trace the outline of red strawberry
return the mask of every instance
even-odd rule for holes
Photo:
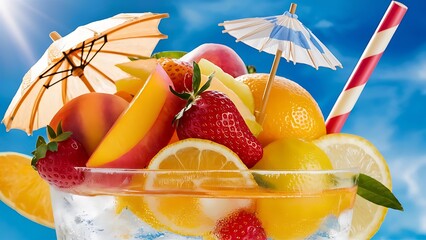
[[[262,158],[263,152],[262,147],[254,135],[250,131],[243,118],[233,102],[223,93],[216,91],[206,91],[210,84],[213,76],[210,76],[206,84],[199,89],[201,78],[198,65],[194,62],[193,87],[193,92],[189,93],[174,93],[178,96],[188,101],[187,106],[179,112],[175,118],[176,128],[179,139],[194,138],[208,139],[226,146],[236,153],[245,164],[249,168],[253,166]]]
[[[265,231],[262,226],[260,221],[254,213],[249,212],[245,210],[240,210],[218,221],[215,228],[213,232],[216,237],[220,240],[241,240],[245,239],[250,240],[266,240],[267,236]]]
[[[157,60],[164,69],[172,81],[174,86],[174,90],[177,92],[192,91],[192,83],[193,67],[188,63],[177,59],[167,58],[162,57]]]
[[[88,156],[82,145],[71,137],[70,138],[71,132],[63,132],[60,123],[56,134],[50,126],[48,126],[49,139],[53,139],[48,144],[41,135],[37,140],[36,149],[33,153],[34,156],[32,162],[32,166],[37,170],[41,177],[47,181],[47,182],[60,188],[68,188],[80,184],[84,181],[84,173],[76,170],[75,167],[84,167],[88,159]]]

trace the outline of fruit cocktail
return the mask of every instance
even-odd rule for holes
[[[148,59],[136,59],[116,66],[129,76],[115,82],[116,90],[114,94],[93,92],[83,94],[65,103],[53,117],[47,127],[49,142],[39,136],[31,163],[34,170],[32,179],[42,178],[50,185],[52,210],[45,208],[45,215],[27,210],[27,216],[46,225],[53,224],[48,215],[53,213],[57,239],[338,239],[371,237],[380,225],[381,221],[370,221],[374,224],[365,229],[364,216],[373,213],[375,219],[383,219],[387,210],[371,207],[368,202],[358,206],[361,217],[357,216],[357,189],[361,176],[359,170],[368,172],[373,165],[378,178],[390,186],[387,165],[374,147],[360,138],[348,135],[327,135],[323,115],[314,98],[301,85],[277,75],[273,81],[262,125],[257,122],[255,113],[259,108],[269,74],[249,73],[243,61],[233,49],[220,44],[204,44],[178,59],[164,53]],[[50,198],[44,195],[39,198]]]
[[[114,95],[94,93],[80,96],[67,103],[52,119],[51,126],[58,126],[57,131],[48,126],[50,144],[40,138],[32,165],[52,186],[52,203],[58,239],[145,239],[166,238],[251,239],[320,238],[340,239],[349,237],[358,173],[354,170],[333,170],[332,165],[326,154],[313,143],[296,138],[285,138],[274,140],[263,147],[260,141],[253,133],[259,129],[254,120],[248,125],[234,102],[224,92],[210,89],[222,88],[231,93],[219,80],[201,74],[200,66],[196,63],[192,66],[182,61],[162,58],[158,60],[142,60],[121,66],[125,69],[136,64],[150,71],[143,85],[105,134],[95,148],[86,147],[94,136],[91,132],[81,131],[81,125],[75,123],[75,116],[80,112],[94,111],[90,103],[99,105]],[[171,74],[176,68],[168,68],[166,64],[173,64],[190,69],[184,74]],[[206,60],[200,63],[219,71],[219,67]],[[152,121],[151,128],[144,131],[143,121]],[[57,145],[58,151],[49,151],[49,144]],[[121,105],[125,100],[115,95],[115,101]],[[246,109],[247,118],[250,122],[251,111]],[[240,100],[238,106],[248,108]],[[175,131],[179,139],[172,139]],[[235,99],[240,99],[236,94],[231,96]],[[221,73],[234,81],[232,77]],[[299,85],[289,85],[294,88]],[[305,93],[304,98],[310,97]]]

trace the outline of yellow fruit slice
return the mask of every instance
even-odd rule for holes
[[[169,230],[176,233],[189,236],[202,236],[213,230],[217,220],[226,216],[236,209],[245,208],[251,208],[253,204],[252,200],[246,199],[220,199],[202,198],[186,196],[154,197],[144,197],[144,200],[148,208],[154,215],[157,220]],[[152,160],[147,169],[157,170],[162,169],[175,170],[247,170],[247,168],[237,155],[226,147],[208,140],[194,139],[186,139],[172,144],[166,147],[157,154]],[[180,182],[175,179],[179,179],[171,170],[170,174],[156,175],[149,175],[146,180],[145,185],[145,189],[157,189],[159,185],[177,190],[182,189],[203,189],[204,186],[221,186],[222,182],[228,185],[229,179],[248,186],[256,187],[257,185],[252,176],[242,173],[234,173],[231,178],[212,177],[212,174],[205,178],[201,178],[195,174],[186,175],[184,180]]]
[[[349,134],[339,133],[326,135],[313,142],[322,149],[329,156],[334,168],[338,169],[347,168],[358,168],[360,172],[372,177],[379,181],[391,190],[392,183],[391,176],[388,165],[383,157],[373,144],[367,140],[361,137]],[[350,239],[370,239],[379,229],[384,219],[387,212],[387,208],[376,205],[357,195],[355,202],[353,218]]]
[[[198,63],[200,68],[201,74],[208,75],[214,72],[214,76],[220,80],[223,84],[235,92],[243,102],[250,110],[254,114],[254,99],[250,89],[246,84],[240,81],[236,81],[232,76],[225,72],[219,67],[213,63],[205,59],[201,59]]]
[[[142,81],[145,82],[155,68],[157,64],[157,60],[155,59],[139,59],[141,60],[137,60],[115,65],[125,72],[128,73],[133,76],[138,78]]]
[[[115,82],[116,88],[117,88],[117,92],[123,91],[128,93],[132,95],[132,96],[136,96],[137,94],[143,86],[146,81],[146,79],[143,80],[137,77],[132,76],[130,77],[121,79]]]
[[[331,179],[329,177],[320,175],[287,175],[283,174],[282,176],[262,176],[262,182],[274,189],[283,190],[289,194],[286,198],[267,199],[258,199],[256,205],[256,211],[267,234],[274,239],[304,239],[316,231],[327,215],[334,214],[337,216],[343,211],[352,207],[353,191],[349,190],[327,190],[323,192],[321,189],[327,188]],[[332,165],[327,155],[318,147],[313,143],[299,139],[293,138],[284,138],[272,142],[265,147],[263,157],[253,168],[267,170],[332,170]]]
[[[0,155],[0,200],[12,208],[25,217],[35,222],[54,229],[54,222],[49,189],[48,185],[31,166],[31,157],[26,155],[12,152],[2,152]]]

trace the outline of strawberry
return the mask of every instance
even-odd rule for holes
[[[164,69],[172,81],[174,86],[174,90],[177,92],[192,91],[192,83],[193,67],[188,63],[177,59],[169,58],[162,57],[157,60]]]
[[[77,170],[74,167],[84,167],[88,159],[88,156],[81,144],[71,137],[71,132],[63,132],[60,122],[56,133],[50,126],[47,125],[50,142],[46,143],[45,139],[41,136],[37,139],[36,150],[32,152],[34,156],[31,163],[34,169],[38,171],[39,175],[49,183],[60,188],[68,188],[80,184],[84,181],[84,173]]]
[[[251,240],[266,240],[267,238],[266,233],[262,226],[260,221],[254,213],[243,210],[239,210],[241,211],[235,212],[224,218],[218,221],[214,230],[213,233],[219,240],[240,240],[244,239]]]
[[[178,93],[171,88],[173,93],[183,99],[187,100],[187,104],[176,116],[174,121],[179,139],[194,138],[198,138],[210,140],[226,146],[236,153],[249,169],[253,166],[262,158],[263,150],[259,142],[249,129],[235,105],[226,95],[221,92],[215,91],[207,91],[213,76],[210,75],[205,85],[200,88],[201,76],[198,65],[194,61],[193,84],[193,92],[188,92]]]

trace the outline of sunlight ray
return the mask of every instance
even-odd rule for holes
[[[0,20],[7,30],[11,35],[16,42],[17,46],[19,47],[19,51],[21,51],[27,61],[31,64],[36,61],[36,57],[35,57],[28,41],[27,40],[22,28],[15,20],[13,15],[15,10],[12,5],[12,1],[3,0],[0,9]]]

